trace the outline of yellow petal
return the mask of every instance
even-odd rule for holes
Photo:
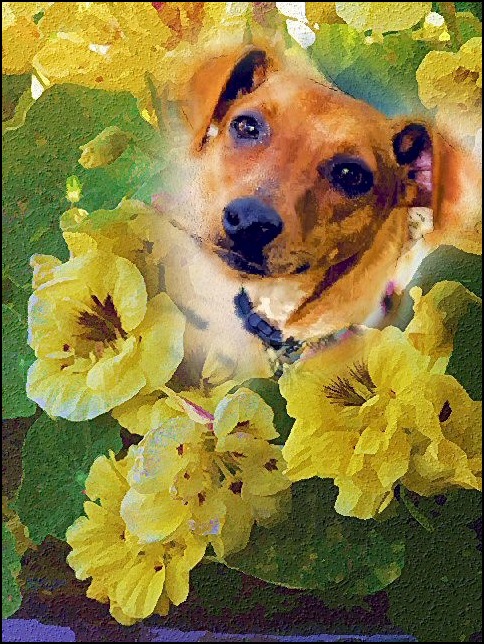
[[[223,500],[226,506],[226,515],[225,520],[220,537],[218,537],[212,542],[217,556],[223,558],[229,555],[244,549],[249,542],[252,526],[254,522],[253,514],[249,502],[245,501],[241,498],[240,494],[236,494],[227,489],[222,491],[223,496]]]
[[[129,474],[128,479],[131,485],[141,492],[148,494],[171,489],[177,474],[187,468],[193,458],[199,459],[196,447],[201,438],[200,429],[189,419],[181,417],[168,421],[159,428],[150,431],[136,447],[135,452],[135,463]]]
[[[87,478],[85,484],[85,490],[87,495],[92,501],[101,500],[102,505],[108,509],[119,512],[122,500],[128,489],[128,485],[120,467],[112,455],[109,459],[105,456],[101,455],[92,464]]]
[[[203,540],[188,536],[186,540],[185,548],[182,554],[176,556],[172,556],[166,567],[165,590],[170,600],[173,604],[178,606],[187,599],[189,591],[189,573],[192,568],[196,566],[203,557],[206,549],[206,544]]]
[[[54,278],[55,274],[55,269],[63,263],[55,257],[48,255],[33,255],[30,260],[30,264],[33,269],[32,287],[34,290]]]
[[[275,438],[279,435],[274,426],[273,421],[274,414],[272,410],[259,395],[245,388],[241,388],[232,394],[228,394],[217,406],[214,413],[214,422],[213,429],[216,436],[221,437],[226,436],[236,428],[240,424],[247,424],[243,431],[255,437],[267,440]]]
[[[176,501],[169,495],[168,491],[151,494],[141,494],[134,489],[130,489],[125,496],[121,505],[121,515],[124,520],[129,531],[140,539],[144,543],[151,543],[164,540],[174,533],[177,528],[188,518],[189,510],[181,501]]]
[[[111,392],[100,390],[96,392],[86,384],[87,374],[86,369],[78,373],[63,368],[62,361],[58,360],[36,360],[28,370],[26,390],[28,397],[33,400],[52,417],[59,417],[74,421],[90,420],[104,413],[133,395],[140,389],[145,382],[135,368],[135,364],[127,360],[125,364],[126,368],[125,377],[116,390]]]
[[[120,424],[131,432],[136,434],[143,435],[147,434],[150,430],[158,428],[166,422],[175,417],[183,414],[169,405],[166,399],[158,397],[155,393],[151,395],[138,395],[113,410],[112,415]]]
[[[147,382],[146,393],[164,386],[173,374],[183,358],[183,337],[185,326],[185,320],[181,313],[165,293],[161,293],[149,301],[143,322],[136,330],[136,334],[140,338],[141,360],[141,366]]]
[[[422,353],[432,357],[434,361],[440,358],[449,359],[452,353],[454,337],[460,322],[472,304],[480,304],[481,300],[459,283],[447,281],[436,283],[426,295],[422,295],[422,290],[416,286],[411,290],[410,294],[414,300],[414,316],[406,328],[405,333],[416,348]]]
[[[153,613],[163,590],[166,571],[164,565],[158,572],[148,563],[137,563],[127,570],[121,579],[116,589],[115,600],[123,612],[131,618],[144,619]]]

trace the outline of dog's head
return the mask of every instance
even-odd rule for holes
[[[433,244],[451,240],[453,232],[462,227],[463,212],[457,215],[455,206],[462,197],[462,176],[471,182],[480,174],[478,168],[471,169],[473,180],[462,169],[462,154],[448,145],[423,122],[390,119],[368,105],[341,92],[322,79],[288,70],[286,65],[262,49],[250,46],[236,54],[215,58],[196,73],[185,112],[193,133],[192,159],[194,168],[183,226],[224,261],[225,266],[246,279],[286,278],[294,275],[309,288],[306,306],[345,284],[342,299],[365,298],[365,286],[381,290],[408,239],[408,208],[413,207],[434,208]]]

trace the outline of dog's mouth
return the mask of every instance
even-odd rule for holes
[[[267,276],[269,272],[262,259],[260,261],[253,261],[249,260],[233,250],[226,250],[219,247],[216,251],[217,255],[231,268],[240,272],[262,276]]]
[[[310,263],[306,262],[286,273],[274,273],[267,265],[263,258],[250,260],[234,250],[227,250],[217,245],[216,254],[231,268],[239,272],[247,274],[269,277],[281,277],[285,275],[295,275],[305,273],[310,267]]]
[[[268,268],[263,260],[257,262],[249,260],[235,251],[218,248],[216,252],[221,259],[231,268],[243,273],[262,276],[275,276]],[[328,269],[322,281],[318,286],[318,296],[328,289],[353,268],[358,262],[362,253],[357,253],[333,265]],[[302,274],[310,269],[310,264],[306,262],[289,273],[291,275]]]
[[[352,270],[358,263],[364,252],[361,251],[329,267],[323,279],[316,287],[304,303],[305,306],[318,299],[321,295]]]
[[[331,266],[327,271],[322,281],[318,286],[321,293],[333,286],[336,282],[350,271],[358,262],[362,254],[363,253],[359,252]]]

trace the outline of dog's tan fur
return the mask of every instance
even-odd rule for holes
[[[432,194],[426,194],[411,176],[407,167],[396,162],[392,141],[411,119],[389,119],[372,107],[341,92],[311,71],[291,70],[281,58],[271,53],[255,71],[252,90],[219,108],[224,89],[237,63],[253,51],[252,47],[210,60],[196,73],[184,106],[189,135],[181,168],[177,167],[179,191],[173,204],[161,206],[177,229],[173,231],[173,247],[165,268],[166,290],[188,316],[187,357],[194,374],[200,372],[205,361],[205,376],[220,379],[236,372],[240,375],[269,375],[266,351],[260,341],[245,331],[234,312],[233,298],[243,285],[258,311],[288,335],[300,340],[326,335],[353,324],[365,323],[377,311],[389,280],[396,280],[402,289],[424,255],[444,242],[475,251],[479,241],[481,173],[476,160],[467,152],[450,144],[427,124],[432,142]],[[222,214],[227,204],[236,198],[254,195],[278,211],[284,223],[284,231],[263,250],[267,272],[263,277],[242,273],[226,265],[220,255],[219,241],[223,238]],[[374,190],[353,200],[338,192],[317,171],[318,166],[338,154],[351,154],[363,159],[375,175]],[[271,134],[269,143],[243,149],[234,146],[227,129],[233,117],[255,109],[269,122]],[[409,207],[433,208],[433,229],[412,247],[409,237]],[[357,264],[327,289],[320,288],[329,267],[357,253]]]

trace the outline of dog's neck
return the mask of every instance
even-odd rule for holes
[[[282,331],[275,324],[271,323],[262,315],[257,313],[251,300],[243,287],[234,299],[235,312],[247,332],[257,337],[266,348],[274,350],[277,358],[282,362],[292,362],[298,359],[307,346],[315,342],[324,344],[337,341],[353,331],[354,325],[350,325],[325,336],[312,339],[306,342],[298,340],[292,337],[285,337]],[[398,295],[395,282],[391,281],[387,285],[381,299],[380,306],[361,326],[380,327],[388,315],[394,309]]]

